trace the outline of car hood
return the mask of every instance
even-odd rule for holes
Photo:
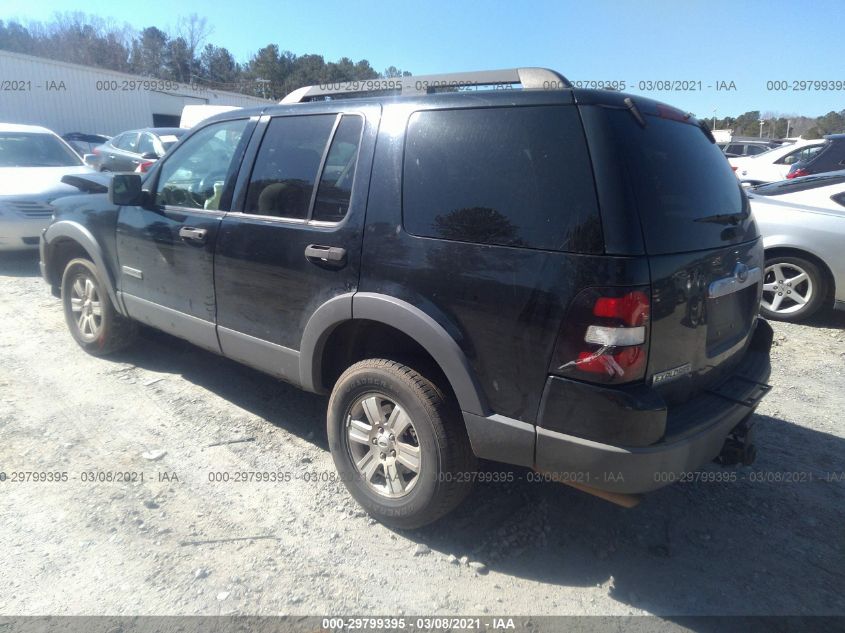
[[[0,168],[0,197],[23,197],[49,201],[61,196],[80,193],[79,189],[61,182],[62,177],[66,175],[88,174],[95,173],[91,168],[84,166],[66,166],[62,167],[12,167]]]

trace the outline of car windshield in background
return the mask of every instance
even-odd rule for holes
[[[839,171],[803,177],[792,180],[786,180],[768,184],[760,185],[750,188],[754,195],[771,196],[782,195],[841,183],[845,183],[845,171]]]
[[[69,148],[56,138],[49,134],[39,133],[0,133],[0,167],[48,167],[77,166],[82,164],[80,158]]]

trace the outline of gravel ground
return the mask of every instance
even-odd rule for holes
[[[637,508],[626,510],[562,485],[528,483],[525,470],[513,469],[514,483],[481,485],[458,510],[434,526],[411,533],[394,532],[368,519],[336,480],[325,437],[325,400],[159,333],[144,331],[139,345],[115,357],[96,359],[79,350],[66,330],[60,306],[38,275],[37,255],[0,255],[0,470],[8,475],[0,485],[2,615],[350,614],[657,614],[665,617],[707,614],[845,614],[845,530],[842,525],[845,487],[845,313],[826,312],[807,325],[775,324],[773,390],[758,410],[759,457],[753,468],[737,469],[737,482],[678,484],[650,494]],[[290,482],[210,482],[213,473],[290,472]],[[68,472],[65,482],[11,482],[15,471]],[[143,482],[84,482],[85,473],[142,472]]]

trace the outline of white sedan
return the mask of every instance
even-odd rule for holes
[[[778,147],[758,155],[732,158],[728,159],[740,182],[754,185],[784,180],[792,165],[797,162],[810,157],[816,152],[818,152],[825,143],[824,138],[815,140],[800,140],[795,143]]]
[[[51,202],[58,197],[80,193],[80,189],[60,182],[64,175],[96,173],[91,168],[86,166],[72,148],[56,134],[43,127],[0,123],[0,251],[37,249],[42,229],[49,225],[52,214]]]
[[[786,321],[800,321],[809,317],[820,308],[831,305],[837,309],[845,309],[845,171],[838,171],[777,182],[752,188],[748,192],[752,211],[763,238],[766,257],[761,311],[764,317]]]

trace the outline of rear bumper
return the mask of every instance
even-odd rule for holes
[[[770,354],[773,330],[762,318],[757,324],[751,343],[742,361],[718,388],[720,394],[705,392],[679,406],[661,410],[648,397],[618,399],[619,408],[615,412],[605,411],[616,425],[645,424],[645,429],[653,429],[650,419],[659,414],[665,415],[665,435],[657,442],[647,446],[630,446],[605,443],[497,416],[483,418],[469,414],[464,415],[473,449],[479,457],[528,466],[547,473],[552,480],[575,483],[610,492],[633,494],[651,491],[679,479],[681,474],[696,470],[719,455],[727,437],[738,425],[751,416],[765,391],[758,386],[767,381],[771,373]]]

